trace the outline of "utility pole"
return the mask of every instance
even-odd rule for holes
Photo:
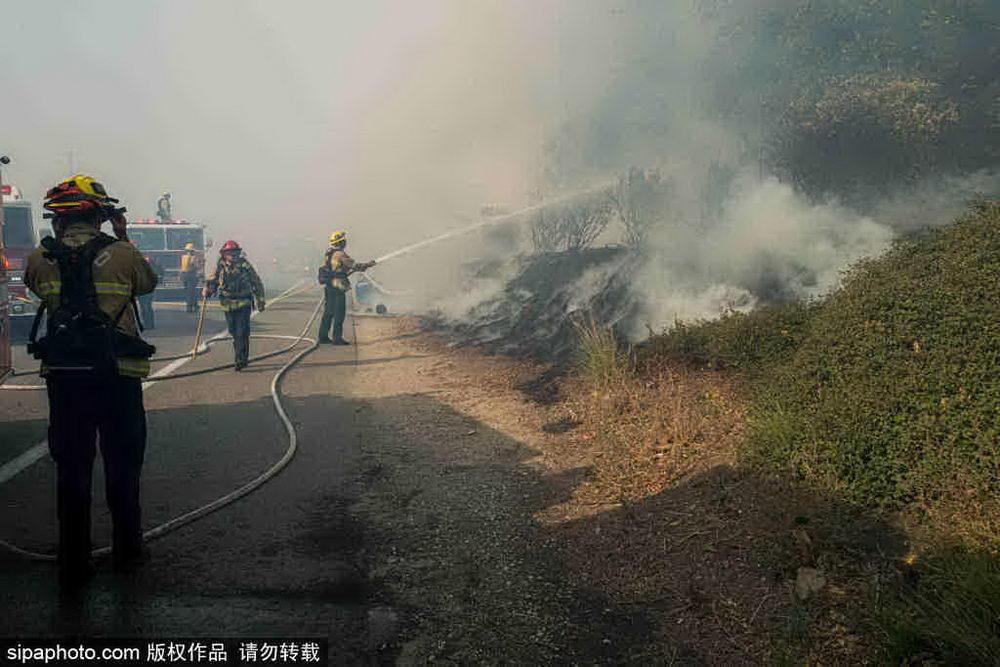
[[[10,295],[8,289],[7,263],[2,234],[4,223],[2,187],[3,189],[2,166],[10,164],[10,158],[5,155],[0,154],[0,384],[12,370],[12,366],[10,342],[10,323],[9,319],[10,307]]]
[[[2,191],[3,187],[2,168],[10,163],[10,157],[0,154],[0,283],[6,283],[6,262],[3,253],[4,246],[3,241],[2,231],[4,224],[3,198]]]
[[[763,181],[764,177],[764,98],[762,92],[758,94],[758,106],[759,110],[758,117],[758,144],[757,148],[758,154],[757,164],[758,178],[759,183]]]

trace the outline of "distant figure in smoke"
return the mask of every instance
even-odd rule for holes
[[[243,257],[241,248],[235,240],[229,240],[220,249],[220,259],[213,274],[207,279],[203,294],[206,298],[218,291],[220,303],[225,313],[229,333],[232,337],[235,356],[235,370],[240,371],[248,365],[251,308],[256,301],[257,311],[265,311],[264,287],[257,273],[248,260]]]
[[[324,286],[324,311],[319,330],[318,342],[323,344],[346,345],[351,344],[343,338],[343,327],[346,314],[346,294],[350,289],[349,275],[354,272],[364,271],[376,264],[375,260],[365,263],[358,263],[346,253],[347,236],[345,231],[337,231],[330,235],[330,244],[325,256],[324,264],[320,268],[318,274],[318,282]],[[332,340],[329,334],[332,322]]]
[[[157,201],[157,217],[160,223],[166,224],[172,220],[172,215],[171,196],[169,192],[164,192]]]

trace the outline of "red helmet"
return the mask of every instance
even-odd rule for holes
[[[227,252],[232,251],[240,252],[241,248],[239,244],[234,240],[227,240],[220,249],[220,254],[223,254]]]

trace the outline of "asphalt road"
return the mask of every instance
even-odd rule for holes
[[[202,636],[322,637],[332,640],[338,660],[359,657],[366,651],[368,585],[355,561],[357,547],[338,502],[329,502],[331,490],[338,488],[351,457],[347,442],[330,437],[321,448],[304,446],[289,468],[261,490],[238,503],[151,544],[153,562],[126,581],[110,572],[109,563],[101,562],[98,578],[78,598],[59,597],[52,565],[34,563],[0,552],[0,590],[4,591],[0,631],[6,637],[73,636],[137,637]],[[145,391],[149,433],[143,481],[144,525],[149,528],[218,498],[258,475],[283,454],[288,440],[272,409],[269,387],[273,374],[290,358],[288,354],[258,363],[239,375],[231,371],[155,384]],[[0,537],[27,549],[52,552],[55,538],[54,469],[47,455],[0,485]],[[45,392],[0,392],[0,464],[36,445],[45,436]],[[190,350],[196,319],[181,310],[163,310],[148,337],[164,356]],[[254,332],[296,334],[303,328],[317,293],[274,305],[254,322]],[[94,546],[106,545],[110,530],[99,471],[94,481]],[[308,405],[314,421],[337,424],[347,408],[332,397]],[[216,344],[212,352],[182,367],[185,371],[231,361],[231,346],[228,341]],[[252,355],[287,345],[279,341],[254,341]],[[205,330],[210,335],[222,329],[221,315],[213,310]],[[326,348],[322,354],[350,359],[352,350]],[[22,350],[15,361],[20,368],[29,367]],[[19,382],[37,382],[37,378],[18,378]]]
[[[83,637],[319,638],[329,641],[331,664],[447,661],[457,663],[559,663],[642,661],[635,652],[649,640],[648,624],[631,610],[620,612],[610,600],[571,581],[555,560],[534,514],[569,494],[568,478],[544,474],[530,461],[539,454],[507,432],[487,426],[454,402],[455,394],[487,400],[474,370],[457,370],[438,353],[412,341],[420,332],[378,317],[350,320],[345,332],[361,344],[349,347],[321,346],[290,372],[283,386],[286,407],[299,435],[299,451],[286,469],[247,498],[150,543],[152,561],[132,576],[115,575],[105,559],[95,580],[79,596],[60,596],[52,564],[31,562],[0,549],[0,638]],[[142,486],[144,526],[149,529],[227,494],[266,471],[286,451],[287,439],[268,394],[273,376],[292,356],[287,354],[253,364],[243,373],[228,371],[154,383],[145,390],[149,434]],[[44,392],[0,391],[0,538],[26,549],[52,553],[55,541],[54,470],[47,454],[5,477],[2,467],[44,439],[46,404]],[[298,335],[320,295],[315,291],[273,305],[252,323],[255,333]],[[189,350],[193,341],[195,316],[164,308],[150,337],[165,356]],[[94,475],[94,546],[108,544],[110,528],[99,464]],[[226,340],[178,370],[189,371],[231,361],[231,344]],[[287,341],[253,341],[252,355],[286,346]],[[222,328],[221,315],[214,310],[206,327],[208,336]],[[513,424],[521,407],[513,403],[504,412]]]

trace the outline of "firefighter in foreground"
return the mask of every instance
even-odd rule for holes
[[[346,253],[347,236],[345,231],[335,231],[329,238],[329,247],[326,253],[324,262],[318,273],[318,282],[324,286],[324,310],[319,330],[318,342],[323,344],[346,345],[351,344],[343,338],[343,327],[346,314],[346,294],[350,289],[349,275],[354,272],[362,272],[374,266],[377,262],[358,263]],[[332,321],[332,339],[329,334]]]
[[[180,269],[185,295],[186,312],[196,312],[198,307],[197,285],[202,266],[201,258],[195,251],[195,247],[193,243],[185,243],[184,253],[180,259]]]
[[[154,291],[157,276],[140,253],[127,239],[124,208],[119,208],[100,183],[85,175],[78,175],[49,189],[44,206],[50,213],[55,238],[48,237],[29,256],[23,282],[43,301],[29,341],[29,351],[42,361],[41,374],[46,380],[50,413],[47,445],[56,465],[59,532],[58,563],[61,584],[69,589],[79,586],[95,572],[91,563],[91,498],[92,470],[98,441],[104,463],[107,503],[113,519],[112,561],[116,571],[127,571],[148,559],[142,538],[139,487],[146,440],[146,418],[143,403],[141,379],[149,374],[149,359],[156,349],[138,337],[134,298]],[[36,341],[37,328],[43,311],[47,313],[46,336]],[[101,233],[100,226],[109,219],[117,238]]]
[[[220,249],[220,259],[213,274],[206,280],[203,296],[207,298],[218,292],[220,303],[225,313],[229,333],[232,337],[235,356],[235,370],[240,371],[248,365],[251,309],[255,302],[257,310],[264,312],[265,308],[264,287],[253,266],[243,257],[241,248],[237,242],[229,240]]]

